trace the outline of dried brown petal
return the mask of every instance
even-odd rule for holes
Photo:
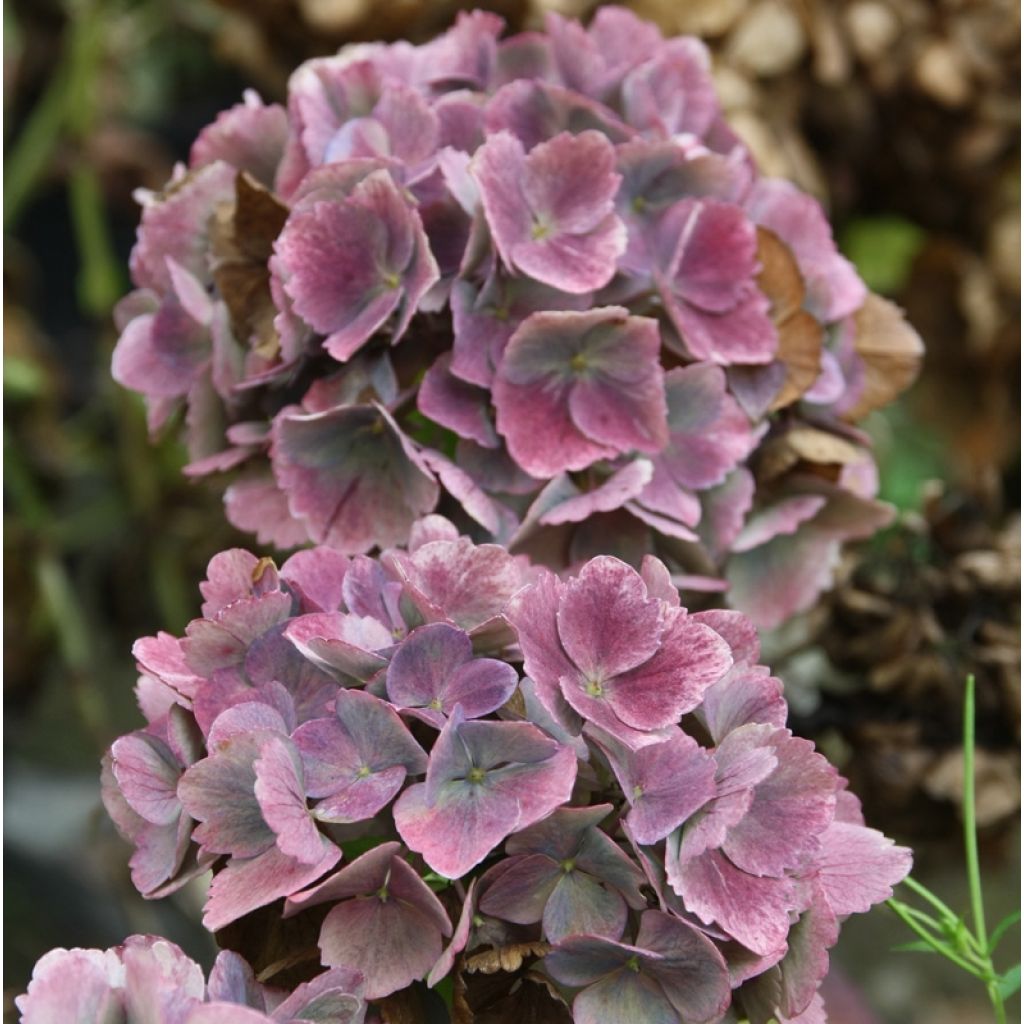
[[[855,346],[864,363],[865,371],[864,391],[855,406],[846,412],[846,418],[852,421],[860,420],[871,411],[885,406],[894,399],[914,381],[920,369],[924,353],[924,345],[919,335],[907,322],[900,308],[893,303],[875,294],[870,294],[855,316],[856,333]]]

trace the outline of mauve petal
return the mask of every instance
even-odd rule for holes
[[[393,641],[390,631],[376,618],[333,612],[299,616],[289,621],[284,634],[300,653],[315,665],[328,671],[334,670],[364,682],[387,665],[387,659],[374,652],[390,646]]]
[[[684,861],[670,878],[673,889],[681,896],[687,908],[706,924],[716,923],[735,939],[753,951],[765,955],[777,949],[785,942],[789,929],[789,912],[795,908],[793,882],[788,879],[760,878],[739,870],[724,856],[716,851],[708,851],[700,856]]]
[[[716,766],[714,798],[702,808],[697,815],[685,824],[678,846],[680,859],[686,860],[721,845],[730,829],[747,813],[753,801],[755,787],[771,774],[777,765],[777,758],[770,742],[776,730],[767,725],[748,725],[735,730],[726,736],[714,752]],[[674,855],[667,860],[670,877]]]
[[[336,864],[343,854],[339,847],[324,840],[324,856],[318,863],[310,865],[286,856],[274,846],[255,858],[244,860],[234,859],[216,875],[211,883],[202,921],[204,927],[212,933],[256,909],[298,891],[313,882]]]
[[[733,309],[742,298],[742,286],[752,278],[757,268],[757,238],[755,226],[738,206],[711,199],[698,200],[684,199],[666,216],[665,229],[678,234],[679,240],[668,273],[673,292],[678,298],[707,312],[723,313]]]
[[[650,963],[660,959],[660,954],[652,954],[642,948],[595,936],[569,936],[549,952],[544,961],[545,967],[557,981],[570,987],[583,987],[617,972],[635,957],[638,963],[646,967]]]
[[[668,404],[669,442],[658,460],[676,482],[686,487],[701,490],[720,484],[734,467],[747,458],[756,445],[758,438],[746,416],[732,397],[725,394],[725,375],[720,368],[711,364],[696,364],[690,367],[673,369],[665,377],[666,395]],[[712,416],[704,418],[708,406],[714,406]],[[713,381],[714,399],[706,386]]]
[[[501,873],[487,885],[479,903],[479,909],[482,913],[519,924],[530,924],[540,921],[544,915],[546,903],[562,875],[561,866],[549,857],[541,854],[529,854],[510,858],[503,862]]]
[[[122,1000],[117,991],[124,985],[120,982],[121,968],[114,951],[54,949],[45,954],[34,966],[27,993],[16,998],[15,1003],[25,1024],[120,1024],[125,1020]]]
[[[433,804],[428,805],[426,798],[427,788],[425,784],[414,785],[404,792],[394,806],[394,820],[399,833],[406,844],[422,856],[432,870],[447,878],[459,878],[484,859],[518,824],[520,815],[519,802],[511,793],[485,793],[480,786],[465,782],[448,783],[442,788]]]
[[[624,142],[635,136],[635,132],[608,107],[579,93],[548,82],[520,80],[507,83],[490,98],[485,109],[484,126],[488,135],[511,132],[523,145],[530,149],[566,131],[579,133],[593,129],[606,136],[614,143]]]
[[[650,659],[631,671],[617,676],[608,683],[609,702],[622,722],[639,729],[657,729],[674,723],[680,716],[697,707],[708,687],[722,677],[732,664],[731,652],[726,642],[710,628],[692,620],[682,610],[674,609],[667,618],[659,649]]]
[[[581,356],[588,365],[574,383],[569,398],[570,413],[576,426],[592,440],[613,446],[623,452],[635,449],[646,452],[659,452],[668,440],[664,379],[658,360],[660,340],[656,321],[646,318],[629,317],[621,320],[613,318],[586,339]]]
[[[647,460],[638,458],[624,466],[593,490],[579,492],[571,482],[566,480],[566,485],[576,491],[575,495],[559,502],[535,517],[541,525],[556,525],[569,522],[580,522],[597,513],[611,511],[622,507],[625,503],[639,494],[649,481],[652,471],[651,463]],[[540,501],[539,497],[527,514],[527,521]]]
[[[523,273],[554,288],[574,294],[583,294],[602,288],[609,283],[614,275],[618,259],[626,250],[627,236],[625,226],[616,214],[610,213],[597,225],[585,234],[560,233],[523,241],[512,248],[512,263]]]
[[[721,953],[709,939],[694,927],[659,911],[647,911],[642,916],[636,943],[664,959],[647,961],[644,966],[647,972],[658,981],[670,1002],[684,1021],[707,1022],[719,1019],[729,1006],[731,993],[726,965]]]
[[[753,665],[760,656],[760,639],[755,626],[741,613],[727,609],[711,609],[703,612],[694,613],[691,618],[712,628],[727,641],[732,651],[735,664]]]
[[[354,406],[309,416],[282,413],[275,419],[272,458],[277,480],[287,494],[292,514],[304,520],[313,536],[345,553],[361,553],[376,545],[384,546],[403,541],[414,519],[432,510],[438,498],[438,485],[389,416],[380,407]]]
[[[769,300],[752,284],[746,284],[741,298],[733,308],[721,313],[709,313],[687,303],[678,301],[667,295],[665,299],[666,310],[683,339],[687,351],[696,359],[706,359],[722,365],[741,364],[764,364],[774,361],[778,346],[777,331],[769,315]]]
[[[425,448],[420,451],[421,460],[435,475],[444,488],[462,507],[464,511],[493,537],[498,538],[511,531],[510,523],[515,521],[510,511],[488,496],[470,474],[436,450]]]
[[[258,584],[270,583],[270,577],[264,578],[264,573],[272,567],[245,549],[234,548],[214,555],[207,567],[205,580],[198,585],[204,599],[201,611],[204,617],[212,618],[229,605],[242,598],[252,597]]]
[[[341,965],[358,969],[365,976],[365,995],[369,998],[382,998],[424,976],[440,954],[442,947],[442,936],[416,909],[372,897],[350,900],[333,908],[324,921],[320,935],[322,959],[326,966]]]
[[[628,911],[625,902],[619,893],[604,887],[595,879],[580,871],[573,870],[562,874],[548,900],[543,915],[543,931],[548,941],[556,943],[573,934],[597,935],[616,940],[621,937],[627,921]]]
[[[436,623],[413,630],[394,653],[388,666],[387,675],[388,698],[398,707],[427,707],[436,702],[435,710],[442,711],[442,696],[450,679],[461,666],[472,659],[472,642],[465,632],[443,623]]]
[[[820,893],[789,931],[787,953],[779,963],[743,987],[742,998],[743,1006],[753,1020],[776,1018],[782,1021],[790,1021],[809,1008],[829,968],[828,949],[838,941],[839,928],[836,916]]]
[[[423,545],[393,567],[405,586],[406,592],[426,618],[433,620],[447,620],[471,634],[501,614],[512,596],[527,582],[522,563],[497,544],[474,545],[469,538],[461,537],[454,541],[437,541]]]
[[[728,601],[749,617],[760,628],[773,629],[796,613],[810,607],[820,593],[830,586],[839,561],[840,543],[815,530],[806,528],[793,535],[781,535],[748,551],[735,553],[726,566],[726,577],[729,584]]]
[[[278,166],[282,158],[288,134],[288,118],[285,109],[278,104],[264,105],[257,94],[247,89],[243,102],[220,113],[215,120],[200,131],[190,150],[190,165],[195,168],[221,160],[240,171],[247,171],[268,188],[273,188]]]
[[[176,822],[182,808],[177,795],[177,786],[181,773],[181,766],[168,746],[159,739],[141,732],[136,732],[119,739],[110,747],[112,770],[122,794],[131,808],[145,820],[155,825],[169,825]]]
[[[254,764],[256,779],[254,790],[264,819],[276,834],[276,843],[281,852],[306,864],[316,863],[323,857],[323,841],[307,808],[301,760],[291,743],[280,737],[271,737],[262,744],[259,757]]]
[[[835,808],[836,770],[814,748],[811,742],[788,735],[786,730],[777,730],[771,741],[778,762],[774,772],[755,787],[753,802],[745,815],[729,832],[721,848],[737,867],[756,875],[779,875],[802,866],[818,849],[821,834],[832,820]]]
[[[335,967],[298,986],[286,999],[274,1008],[273,1019],[277,1021],[306,1020],[318,1020],[326,1016],[325,1024],[355,1024],[362,1021],[366,1009],[360,998],[364,991],[364,977],[359,971],[346,967]]]
[[[260,741],[268,734],[256,732],[224,740],[218,744],[216,753],[196,763],[183,774],[178,785],[178,795],[187,813],[200,823],[195,832],[195,839],[208,852],[232,854],[237,857],[255,857],[274,845],[275,834],[265,821],[255,795],[256,773],[253,765],[259,754]]]
[[[163,295],[172,287],[167,256],[204,282],[211,280],[208,262],[209,244],[209,225],[217,204],[234,198],[236,169],[221,161],[217,161],[189,173],[171,183],[166,194],[150,195],[144,202],[137,242],[131,253],[131,270],[133,280],[139,288],[149,288]]]
[[[479,186],[481,200],[494,243],[506,266],[512,269],[512,251],[515,246],[529,238],[531,223],[530,212],[522,192],[522,183],[526,165],[526,154],[522,144],[512,135],[506,132],[500,132],[489,136],[473,157],[471,171]]]
[[[734,551],[740,553],[752,550],[779,536],[794,534],[802,524],[807,522],[823,509],[828,499],[822,495],[807,494],[785,498],[759,511],[748,520],[739,536],[735,538],[732,547]]]
[[[892,886],[905,879],[912,866],[912,855],[909,849],[897,846],[878,831],[856,824],[834,820],[820,837],[821,848],[815,859],[817,878],[832,909],[839,916],[866,912],[874,905],[892,896]]]
[[[111,373],[115,381],[125,387],[151,397],[177,398],[186,395],[199,376],[210,357],[211,345],[208,330],[192,320],[173,296],[166,298],[156,313],[139,316],[130,322],[123,331],[112,356]]]
[[[567,654],[584,674],[597,680],[605,680],[642,664],[658,651],[662,630],[662,612],[659,604],[649,598],[643,580],[636,571],[616,558],[602,556],[587,563],[577,576],[564,585],[557,614],[558,635]]]
[[[621,179],[615,168],[615,150],[606,137],[597,131],[586,131],[577,135],[565,132],[533,148],[526,159],[525,172],[520,182],[523,195],[535,219],[555,232],[581,234],[595,229],[610,213]]]
[[[627,823],[637,842],[650,845],[665,837],[714,796],[715,762],[691,737],[677,730],[669,739],[634,750],[614,751],[610,761],[631,808],[627,818]]]
[[[299,551],[286,560],[280,570],[280,578],[302,597],[303,612],[333,612],[342,605],[344,580],[349,566],[349,558],[329,548],[317,548]]]
[[[541,572],[536,581],[513,597],[505,609],[504,616],[516,631],[519,645],[523,653],[525,671],[535,684],[537,698],[555,721],[571,732],[579,734],[579,720],[565,702],[559,683],[561,677],[574,672],[574,666],[563,650],[558,632],[557,617],[563,586],[556,575],[545,570]]]
[[[337,790],[318,803],[312,813],[317,820],[332,823],[352,823],[368,820],[381,811],[399,792],[407,776],[406,769],[399,765],[377,771],[365,776],[357,775],[350,783]]]
[[[290,515],[286,495],[279,487],[271,474],[268,472],[237,480],[227,488],[224,497],[225,513],[229,522],[238,529],[255,534],[261,544],[267,544],[285,550],[306,542],[310,539],[305,524]]]
[[[569,385],[565,382],[539,389],[540,380],[521,384],[510,382],[500,372],[494,383],[493,399],[496,411],[497,430],[504,438],[513,459],[520,468],[539,478],[547,478],[565,470],[580,470],[602,459],[612,458],[618,453],[614,448],[593,442],[580,432],[571,419],[567,403]]]
[[[718,99],[710,73],[710,59],[706,45],[694,37],[681,37],[668,41],[657,56],[631,71],[622,84],[622,102],[627,122],[643,131],[667,137],[684,133],[703,136],[708,130],[719,111]]]
[[[308,889],[291,893],[286,901],[283,917],[289,918],[307,908],[329,902],[335,902],[355,896],[363,896],[377,892],[388,879],[401,844],[395,841],[381,843],[364,853],[332,875]]]
[[[429,368],[420,385],[416,405],[423,414],[437,423],[452,430],[461,437],[472,440],[486,448],[497,448],[499,441],[492,421],[488,392],[453,375],[450,368],[452,359],[451,354],[444,354]]]
[[[785,726],[788,710],[781,680],[771,676],[768,668],[744,663],[733,667],[725,676],[706,691],[699,713],[715,743],[720,743],[732,731],[742,726],[753,723]]]
[[[266,1024],[270,1019],[265,1013],[249,1007],[223,1002],[214,1002],[196,1005],[184,1020],[182,1024]]]
[[[643,972],[620,970],[613,975],[602,979],[580,992],[573,1001],[573,1019],[576,1024],[634,1024],[641,1021],[645,1024],[680,1024],[680,1019],[658,983]]]
[[[263,986],[257,982],[252,967],[238,954],[230,950],[221,950],[217,955],[209,976],[207,995],[211,1001],[221,1001],[263,1009],[266,1009],[266,992]]]
[[[124,967],[123,994],[127,1021],[156,1021],[177,1024],[185,1018],[191,1008],[204,998],[205,986],[202,969],[174,944],[154,937],[137,935],[128,937],[120,952]]]
[[[756,487],[753,475],[746,467],[740,466],[730,472],[722,483],[700,494],[701,512],[698,531],[701,541],[714,559],[718,560],[729,551],[740,532],[753,505]]]

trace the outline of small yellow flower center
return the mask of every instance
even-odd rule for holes
[[[642,213],[646,211],[648,207],[648,202],[644,196],[638,194],[632,201],[632,207],[635,212]]]
[[[399,288],[401,281],[400,277],[397,273],[391,272],[385,272],[382,276],[382,281],[386,288],[393,290]]]
[[[564,874],[569,874],[575,869],[575,863],[573,859],[567,859],[561,862],[560,867]]]
[[[587,679],[585,685],[585,691],[589,696],[597,698],[603,697],[603,686],[601,680],[595,678],[593,679]]]
[[[640,969],[640,965],[638,957],[634,955],[627,961],[625,966],[633,972],[639,973]]]
[[[577,353],[570,358],[570,367],[574,372],[579,373],[587,369],[588,363],[585,355],[581,353]]]
[[[366,764],[360,766],[356,774],[360,779],[369,777],[371,773],[371,769]]]
[[[468,774],[468,781],[475,783],[480,783],[484,780],[486,773],[484,770],[478,767],[473,767]]]
[[[442,704],[440,698],[436,697],[429,702],[429,708],[436,711],[442,711]]]
[[[547,225],[540,222],[534,222],[531,231],[531,238],[536,241],[542,240],[550,234],[550,226]]]
[[[633,788],[633,798],[634,800],[642,796],[643,792],[643,788],[639,785],[635,785]]]

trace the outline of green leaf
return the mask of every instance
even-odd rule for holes
[[[936,951],[932,945],[923,941],[916,941],[898,945],[891,947],[892,951],[897,952],[914,952],[935,953]]]
[[[918,225],[897,216],[862,217],[850,223],[840,237],[840,247],[856,266],[869,288],[882,293],[893,294],[901,288],[907,279],[912,263],[923,243],[925,234]]]
[[[1018,963],[1005,972],[998,980],[997,988],[1000,997],[1004,1000],[1015,994],[1020,989],[1021,981],[1021,965]]]
[[[987,952],[990,954],[995,950],[999,942],[1008,930],[1015,924],[1019,923],[1021,919],[1021,911],[1018,910],[1003,918],[996,926],[989,938],[987,948]]]

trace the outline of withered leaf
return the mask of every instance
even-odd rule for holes
[[[466,957],[463,963],[463,970],[470,974],[479,972],[489,974],[500,971],[511,972],[519,970],[528,957],[542,957],[550,951],[550,944],[542,942],[528,942],[498,947],[493,947]]]
[[[757,231],[757,255],[761,268],[757,276],[758,286],[771,302],[771,316],[777,324],[801,309],[805,291],[803,279],[797,262],[790,248],[771,230],[758,226]]]
[[[777,358],[785,367],[786,375],[781,388],[769,407],[770,411],[775,411],[791,404],[802,396],[814,383],[820,374],[823,333],[822,325],[802,308],[805,291],[804,282],[794,255],[778,236],[769,230],[758,227],[758,258],[762,268],[758,276],[758,285],[771,302],[772,316],[779,338]]]
[[[782,387],[769,407],[769,411],[775,411],[791,404],[800,398],[816,381],[820,373],[824,331],[822,325],[810,314],[803,310],[798,310],[782,323],[777,324],[779,343],[777,358],[785,366],[786,376]]]
[[[211,221],[211,269],[215,283],[229,311],[234,332],[240,340],[247,341],[254,336],[261,353],[269,357],[276,351],[276,338],[273,326],[275,311],[270,292],[268,263],[274,241],[283,228],[289,209],[247,173],[240,171],[235,180],[235,203],[221,205]]]
[[[852,421],[859,420],[871,411],[883,407],[894,399],[914,381],[919,371],[924,353],[924,345],[918,333],[906,322],[902,310],[895,304],[875,294],[870,294],[855,316],[855,348],[864,363],[865,379],[863,391],[857,403],[845,413],[845,418]]]
[[[843,466],[857,461],[864,457],[864,452],[856,445],[834,433],[802,424],[764,443],[758,457],[757,470],[759,479],[766,481],[775,479],[799,464],[815,466]]]

